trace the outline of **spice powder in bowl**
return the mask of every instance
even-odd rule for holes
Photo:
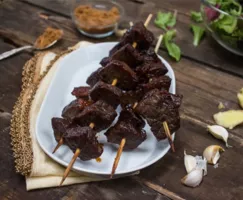
[[[54,42],[60,39],[61,39],[62,35],[63,35],[63,31],[59,29],[56,29],[49,27],[47,28],[46,29],[43,34],[38,37],[34,45],[37,49],[42,49],[46,48],[52,44]]]
[[[74,14],[76,24],[81,32],[85,35],[99,38],[107,36],[112,34],[115,28],[115,27],[121,16],[120,10],[115,6],[111,7],[109,10],[101,9],[96,8],[91,5],[80,5],[74,9]]]

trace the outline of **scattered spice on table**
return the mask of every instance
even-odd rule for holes
[[[47,47],[55,41],[60,39],[62,37],[63,33],[63,31],[59,29],[55,29],[51,27],[50,27],[46,28],[46,29],[43,34],[38,37],[35,43],[35,47],[41,49]]]

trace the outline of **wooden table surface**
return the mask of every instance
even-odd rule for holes
[[[207,35],[198,48],[192,46],[192,35],[189,29],[190,19],[189,10],[199,10],[200,0],[149,0],[144,5],[125,0],[118,0],[126,9],[125,20],[139,21],[144,20],[149,13],[155,13],[159,10],[170,11],[178,10],[177,34],[176,41],[182,49],[182,60],[177,63],[170,59],[163,47],[159,50],[159,54],[169,61],[175,71],[178,93],[184,95],[183,104],[181,110],[181,128],[177,133],[175,142],[176,153],[169,152],[165,157],[153,165],[141,171],[137,179],[129,177],[116,180],[94,183],[89,183],[58,188],[44,189],[30,192],[26,191],[24,177],[15,173],[10,141],[9,128],[13,106],[20,92],[22,68],[25,62],[33,56],[34,52],[24,52],[0,62],[0,133],[1,137],[0,144],[0,173],[0,199],[33,199],[38,200],[65,199],[81,199],[94,200],[106,199],[110,200],[119,199],[164,200],[168,198],[161,194],[163,188],[173,192],[186,199],[201,200],[234,200],[243,199],[243,177],[242,173],[243,165],[243,142],[242,125],[231,131],[229,142],[233,147],[222,154],[217,170],[212,166],[208,166],[208,173],[200,187],[193,189],[183,186],[179,180],[186,174],[183,161],[183,152],[185,148],[189,154],[201,155],[207,145],[218,144],[225,146],[222,142],[215,139],[207,133],[206,126],[214,123],[212,115],[218,111],[218,102],[229,102],[234,108],[238,108],[236,94],[243,85],[243,58],[234,55],[226,51]],[[22,1],[10,0],[0,0],[0,53],[24,45],[33,44],[37,36],[48,26],[58,27],[64,30],[64,38],[53,50],[60,51],[82,40],[86,40],[94,42],[117,41],[117,37],[113,36],[100,40],[95,40],[82,36],[75,28],[70,18],[70,0],[26,0]],[[148,28],[157,36],[163,32],[151,23]],[[48,19],[41,18],[40,14],[48,15]]]

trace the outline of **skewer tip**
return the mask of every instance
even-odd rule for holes
[[[61,138],[55,148],[52,153],[53,154],[58,150],[60,146],[64,143],[63,138]]]

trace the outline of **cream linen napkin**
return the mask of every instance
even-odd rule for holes
[[[46,75],[41,82],[37,91],[34,99],[31,106],[29,118],[30,119],[29,128],[30,132],[30,136],[32,140],[33,156],[33,160],[31,172],[29,176],[26,176],[26,186],[27,190],[30,190],[42,188],[53,187],[58,186],[60,182],[65,169],[65,168],[60,165],[51,159],[43,152],[38,143],[36,138],[35,129],[36,122],[37,116],[46,93],[53,76],[57,69],[58,63],[66,56],[62,56],[57,60]],[[67,185],[87,182],[104,180],[106,179],[84,176],[73,172],[72,171],[65,181],[63,185]],[[40,75],[44,72],[51,61],[55,58],[56,54],[50,52],[45,54],[42,60],[40,68]],[[73,50],[90,45],[92,43],[85,42],[81,42],[70,49]]]

